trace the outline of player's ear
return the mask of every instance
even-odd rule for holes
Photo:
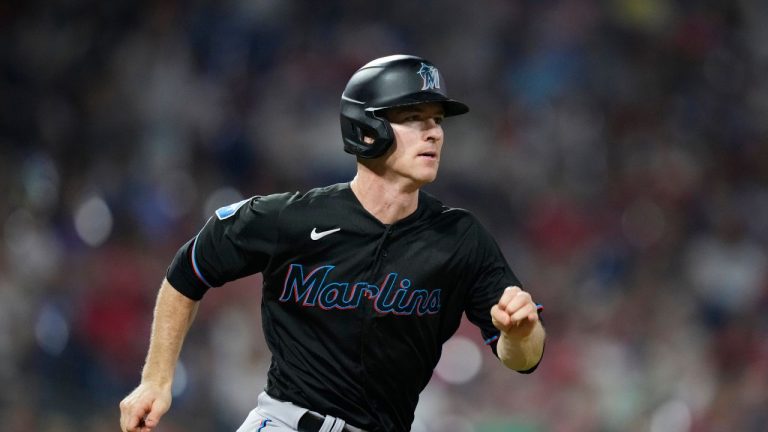
[[[363,142],[370,145],[374,143],[374,138],[366,135],[367,136],[363,136]]]

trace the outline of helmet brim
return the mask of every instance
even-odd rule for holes
[[[434,102],[441,103],[444,109],[444,113],[445,117],[455,116],[465,114],[469,111],[469,107],[465,104],[456,100],[447,98],[441,94],[433,92],[419,92],[387,102],[377,107],[372,107],[365,109],[368,111],[377,111],[391,108],[415,105]]]

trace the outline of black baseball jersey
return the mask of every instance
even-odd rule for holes
[[[301,193],[258,196],[218,210],[198,235],[179,250],[166,277],[180,293],[198,301],[208,289],[260,271],[263,275],[262,325],[272,358],[266,390],[269,395],[321,413],[345,419],[350,424],[372,431],[410,431],[419,394],[428,382],[440,357],[442,344],[456,332],[463,313],[478,326],[486,343],[494,350],[499,331],[491,323],[490,310],[507,286],[520,285],[493,239],[468,211],[446,207],[429,194],[420,191],[417,211],[392,225],[383,224],[364,209],[346,182]]]

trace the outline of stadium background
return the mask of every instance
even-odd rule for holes
[[[430,58],[445,72],[452,95],[473,107],[470,115],[449,122],[440,179],[428,188],[450,205],[472,209],[495,234],[518,275],[544,306],[549,333],[546,358],[534,376],[518,376],[496,365],[473,327],[464,325],[421,402],[414,431],[764,431],[768,420],[768,77],[768,3],[759,1],[626,0],[342,1],[55,1],[0,4],[0,369],[0,422],[4,431],[98,432],[118,429],[118,402],[137,382],[147,342],[154,293],[176,248],[193,234],[216,207],[250,195],[300,189],[351,178],[354,160],[341,151],[337,115],[339,93],[355,68],[375,56],[410,52]],[[245,417],[263,383],[267,357],[260,335],[257,276],[208,294],[182,354],[174,404],[158,431],[230,431]]]

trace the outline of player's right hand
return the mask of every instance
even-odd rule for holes
[[[154,429],[157,425],[161,417],[167,412],[170,407],[171,401],[171,392],[170,388],[166,389],[149,384],[142,383],[120,402],[119,406],[121,414],[120,419],[120,423],[122,432],[148,432]]]

